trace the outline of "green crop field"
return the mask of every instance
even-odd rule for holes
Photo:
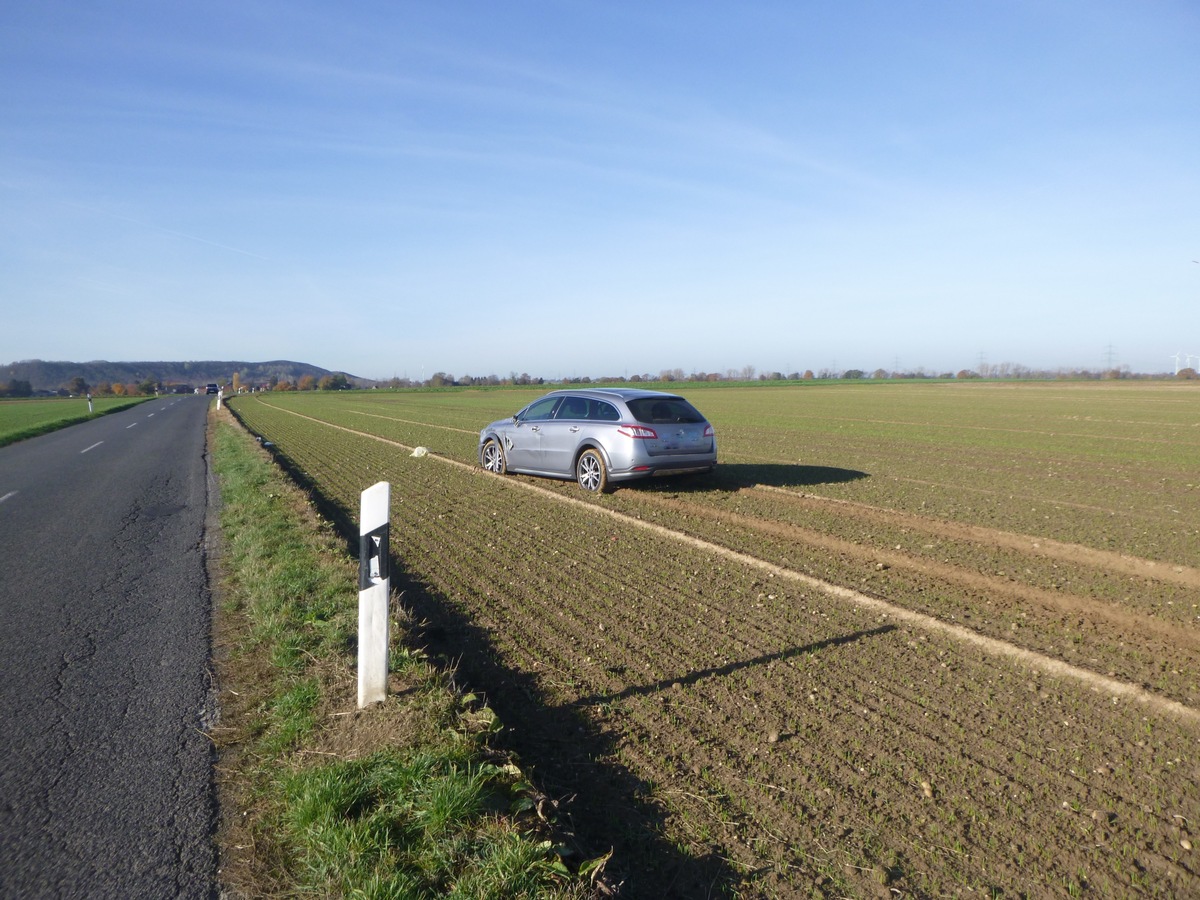
[[[655,481],[592,497],[570,482],[485,474],[475,462],[479,427],[535,399],[541,389],[275,394],[236,397],[229,405],[352,536],[359,492],[380,479],[392,483],[392,546],[403,602],[424,627],[412,637],[453,660],[508,724],[504,739],[563,806],[577,835],[626,875],[634,896],[729,894],[751,896],[1124,895],[1179,896],[1200,893],[1191,829],[1200,823],[1200,393],[1188,383],[971,383],[680,387],[717,427],[721,461],[714,475]]]
[[[0,446],[50,431],[133,405],[149,398],[103,397],[93,399],[93,412],[89,414],[87,398],[68,398],[0,400]]]

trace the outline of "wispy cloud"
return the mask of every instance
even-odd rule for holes
[[[267,262],[275,262],[270,257],[203,237],[163,226],[131,216],[106,209],[72,201],[61,200],[57,201],[64,206],[86,211],[112,220],[125,222],[156,233],[163,234]]]

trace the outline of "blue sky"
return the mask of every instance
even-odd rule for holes
[[[1175,352],[1200,353],[1200,6],[1191,0],[977,0],[973,2],[354,2],[18,2],[0,8],[0,359],[293,359],[372,378],[528,373],[550,378],[686,371],[898,369],[937,372],[1009,363],[1038,368],[1126,366],[1137,372],[1173,371]]]

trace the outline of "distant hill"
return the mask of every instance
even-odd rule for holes
[[[285,360],[262,362],[230,361],[190,361],[176,362],[160,361],[114,362],[101,360],[84,362],[24,360],[0,366],[0,384],[12,381],[27,381],[35,392],[57,390],[76,377],[82,377],[90,387],[102,383],[139,384],[149,379],[167,387],[179,385],[194,387],[208,383],[229,384],[235,372],[239,373],[240,381],[247,386],[269,383],[271,379],[294,381],[308,374],[318,379],[328,375],[343,375],[355,386],[369,386],[375,382],[342,372],[337,372],[304,363]]]

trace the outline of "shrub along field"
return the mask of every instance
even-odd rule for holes
[[[538,396],[529,390],[263,395],[236,397],[229,405],[352,534],[360,491],[380,479],[392,482],[392,548],[403,604],[424,627],[406,639],[451,659],[507,724],[503,736],[592,857],[614,849],[607,874],[625,878],[628,896],[920,896],[977,891],[993,897],[1065,894],[1178,896],[1200,892],[1194,832],[1200,824],[1200,393],[1183,383],[1117,383],[678,386],[716,425],[721,461],[714,475],[654,481],[594,498],[570,483],[484,473],[475,462],[478,429]]]

